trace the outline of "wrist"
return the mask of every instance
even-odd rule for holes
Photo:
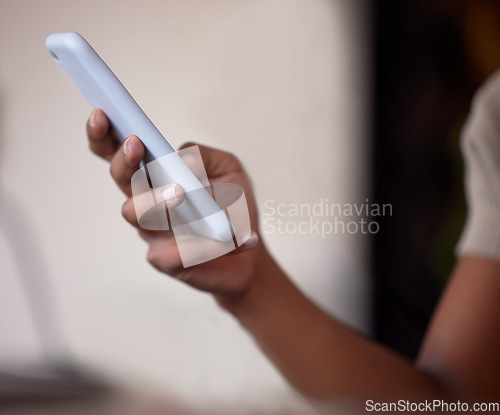
[[[255,255],[255,261],[253,265],[252,274],[249,280],[250,282],[244,291],[235,295],[215,295],[216,302],[224,309],[232,314],[239,320],[242,315],[251,311],[255,311],[263,304],[267,302],[267,298],[272,298],[276,285],[279,285],[279,281],[287,278],[272,257],[263,243],[259,240],[259,244],[254,249],[257,251]]]

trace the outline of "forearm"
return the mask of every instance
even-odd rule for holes
[[[452,276],[433,318],[423,343],[418,360],[418,365],[433,374],[451,387],[463,398],[476,401],[498,401],[500,397],[500,384],[498,376],[500,369],[500,306],[500,261],[486,258],[468,256],[459,259]]]
[[[250,291],[243,297],[233,302],[219,301],[227,310],[231,312],[254,337],[264,352],[292,384],[304,395],[315,399],[356,398],[363,399],[400,398],[410,399],[443,398],[445,393],[431,377],[420,371],[409,361],[353,331],[329,316],[307,299],[283,273],[267,252],[264,252],[258,268],[259,273]]]

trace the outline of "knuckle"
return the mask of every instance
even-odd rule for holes
[[[104,156],[99,146],[96,145],[95,142],[89,141],[89,144],[88,144],[90,151],[100,157],[104,157]]]
[[[111,161],[109,169],[110,175],[119,186],[125,185],[128,181],[124,178],[124,174],[122,165],[120,165],[120,162],[115,156]]]
[[[192,268],[183,268],[178,270],[175,274],[175,278],[185,283],[189,284],[192,280],[195,274],[194,273],[194,269]]]
[[[95,147],[91,141],[89,139],[88,143],[88,147],[92,153],[97,154],[98,154]]]
[[[167,244],[157,241],[153,241],[155,242],[150,242],[148,251],[146,255],[146,259],[153,267],[162,272],[172,276],[176,276],[179,271],[183,269],[182,264],[183,263],[179,263],[179,259],[175,253],[175,249],[168,243]]]
[[[242,165],[240,159],[233,153],[232,152],[219,150],[220,152],[218,158],[221,162],[222,161],[229,166],[230,166],[234,168],[242,168]]]
[[[129,198],[122,206],[122,210],[121,211],[123,217],[129,222],[134,222],[136,218],[135,217],[135,210],[132,202]]]
[[[229,170],[239,172],[243,172],[244,170],[243,166],[241,162],[238,157],[231,153],[227,153],[227,160],[226,162]]]
[[[116,163],[112,160],[109,166],[109,173],[114,180],[117,181]]]
[[[161,261],[161,257],[159,254],[157,249],[155,249],[153,245],[150,245],[146,257],[147,261],[154,267],[159,270],[161,270],[161,265],[160,267]]]
[[[242,165],[241,162],[238,157],[234,154],[230,152],[227,153],[228,157],[228,158],[233,164],[238,166],[239,167],[243,166]]]
[[[188,141],[184,143],[178,148],[182,149],[189,148],[187,147],[192,147],[198,145],[197,143],[190,141]]]

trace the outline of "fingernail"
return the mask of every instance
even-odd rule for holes
[[[94,109],[91,114],[89,122],[91,128],[95,128],[96,124],[96,114],[97,110],[95,109]]]
[[[178,196],[182,194],[182,190],[181,186],[175,183],[167,185],[165,188],[162,192],[162,196],[165,201],[170,201],[175,200]]]
[[[98,109],[94,109],[94,110],[91,115],[90,122],[91,127],[94,128],[99,124],[105,122],[102,111]]]
[[[125,141],[123,145],[123,150],[126,156],[127,155],[129,154],[129,143],[131,136],[129,136]]]

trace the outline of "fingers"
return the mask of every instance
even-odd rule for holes
[[[240,172],[244,169],[237,157],[230,153],[205,146],[198,145],[203,161],[204,166],[208,176],[212,179],[216,179],[224,177],[236,172]],[[179,148],[182,149],[187,148],[198,144],[192,143],[186,143]]]
[[[131,181],[132,177],[139,167],[141,161],[145,153],[145,148],[143,144],[137,136],[129,136],[118,151],[116,152],[111,161],[110,172],[112,177],[123,192],[130,197],[132,193],[131,190]]]
[[[147,256],[148,262],[160,271],[170,275],[178,279],[188,282],[193,273],[199,273],[199,266],[189,267],[185,268],[183,260],[188,260],[189,253],[185,252],[182,259],[179,252],[178,243],[173,237],[173,233],[169,231],[170,237],[165,237],[166,232],[156,232],[140,230],[140,234],[149,245]],[[250,237],[245,244],[225,255],[231,255],[240,254],[256,247],[259,241],[257,234],[253,231]],[[205,238],[201,238],[195,242],[196,250],[206,252],[219,243]]]
[[[94,109],[88,119],[86,127],[89,144],[91,151],[97,155],[109,161],[120,147],[120,144],[118,140],[111,131],[109,121],[104,113],[101,109]]]
[[[129,196],[131,196],[131,188],[130,181],[133,175],[138,168],[141,161],[144,156],[145,148],[141,141],[135,136],[130,136],[121,146],[119,141],[114,135],[111,130],[109,121],[104,113],[101,109],[94,109],[87,122],[87,133],[90,147],[93,152],[99,156],[111,162],[111,174],[114,179],[122,191]]]
[[[149,246],[147,257],[147,261],[158,270],[175,277],[184,271],[184,269],[180,254],[175,239],[172,237],[168,238],[162,237],[154,237],[148,240]]]
[[[228,253],[228,255],[232,255],[242,253],[250,250],[254,248],[259,242],[259,238],[258,234],[254,231],[252,231],[248,239],[241,245],[234,250]]]
[[[170,184],[130,198],[125,202],[122,208],[122,215],[129,223],[136,227],[140,227],[139,222],[149,224],[148,229],[155,229],[162,230],[162,226],[154,226],[160,224],[166,223],[159,215],[165,215],[165,208],[171,209],[181,204],[184,199],[184,195],[182,187],[175,183]]]

